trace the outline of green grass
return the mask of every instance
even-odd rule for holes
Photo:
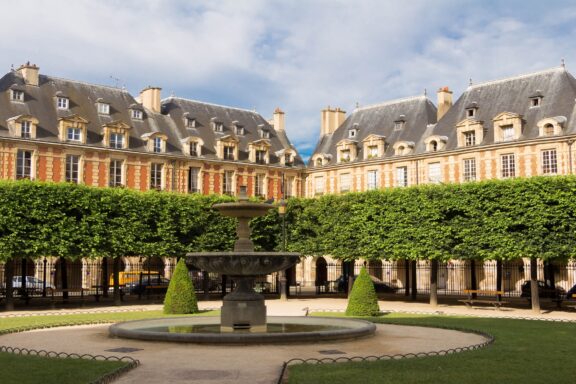
[[[317,365],[296,365],[289,368],[289,384],[324,383],[334,384],[359,382],[363,384],[380,383],[427,384],[438,383],[478,384],[495,383],[519,384],[542,383],[566,384],[575,382],[574,359],[576,355],[576,323],[559,323],[525,320],[435,316],[419,316],[399,314],[393,314],[382,317],[370,318],[373,322],[395,324],[448,327],[471,329],[489,333],[495,337],[495,343],[483,349],[446,356],[387,361]]]
[[[69,358],[65,359],[20,355],[8,353],[0,353],[0,382],[4,384],[16,383],[21,384],[76,384],[89,383],[104,375],[127,365],[127,362],[86,360]],[[5,318],[0,319],[0,332],[15,329],[27,329],[48,327],[62,325],[69,325],[93,322],[113,322],[162,317],[174,317],[175,315],[166,316],[160,311],[146,311],[141,312],[99,313],[50,316],[40,316]],[[201,315],[216,315],[216,311],[202,313]],[[45,350],[51,350],[50,346],[46,345]],[[3,345],[1,335],[0,337],[0,345]]]

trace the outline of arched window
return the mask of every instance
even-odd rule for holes
[[[322,166],[322,158],[317,158],[316,161],[316,166]]]
[[[438,150],[438,145],[437,141],[431,141],[430,144],[430,151],[435,152]]]
[[[543,130],[544,136],[550,136],[554,135],[555,132],[554,127],[552,124],[549,123],[545,125]]]

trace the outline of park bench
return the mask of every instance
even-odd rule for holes
[[[468,299],[457,300],[464,303],[468,308],[472,308],[475,304],[488,304],[493,306],[500,310],[501,306],[509,303],[501,300],[499,297],[505,293],[503,291],[491,290],[463,290],[468,295]],[[478,296],[484,297],[479,299]],[[487,298],[492,297],[494,298]]]

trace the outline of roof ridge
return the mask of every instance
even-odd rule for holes
[[[252,113],[261,116],[257,111],[243,108],[229,106],[213,103],[202,101],[191,99],[173,96],[170,96],[161,100],[164,102],[165,100],[174,99],[181,100],[191,102],[218,107],[223,108],[237,110]]]
[[[360,111],[391,105],[398,104],[410,101],[412,101],[420,99],[427,99],[427,95],[421,95],[417,96],[413,96],[402,98],[392,100],[384,102],[356,108],[354,109],[353,113]]]
[[[567,72],[564,66],[557,66],[559,67],[554,67],[543,70],[517,75],[512,77],[497,79],[470,85],[466,89],[472,89],[486,86],[495,84],[527,78],[547,73],[560,71]]]
[[[68,82],[75,83],[88,86],[93,86],[98,87],[105,88],[122,92],[129,93],[127,89],[124,87],[117,87],[106,85],[92,83],[88,83],[88,82],[70,79],[58,77],[57,76],[45,75],[41,75],[39,76],[44,76],[46,79],[51,80],[56,80]]]

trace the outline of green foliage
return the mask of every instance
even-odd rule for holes
[[[193,283],[188,273],[188,268],[185,263],[185,261],[182,257],[178,262],[168,288],[164,301],[164,314],[186,314],[195,313],[199,312]]]
[[[348,300],[346,311],[346,316],[374,316],[378,315],[380,311],[378,303],[378,299],[375,290],[374,285],[365,267],[362,268],[354,283]]]

